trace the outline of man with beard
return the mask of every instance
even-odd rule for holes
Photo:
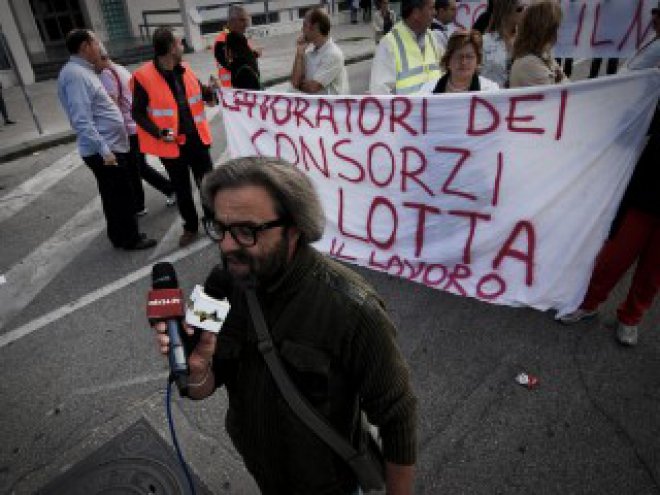
[[[389,33],[382,38],[376,48],[371,68],[369,93],[373,95],[385,95],[389,94],[410,95],[419,92],[425,83],[439,79],[442,75],[439,64],[444,51],[438,44],[436,38],[429,29],[435,14],[435,0],[401,0],[401,20],[394,25]]]
[[[360,442],[359,409],[365,412],[370,422],[380,427],[386,466],[387,494],[412,494],[416,445],[416,399],[410,385],[408,369],[395,340],[395,329],[375,291],[358,275],[309,246],[322,237],[325,219],[320,201],[309,179],[289,163],[275,158],[251,157],[231,160],[206,176],[203,187],[205,200],[214,208],[215,220],[208,233],[218,244],[224,264],[234,282],[230,311],[219,335],[203,332],[189,358],[189,397],[203,400],[224,384],[230,401],[225,424],[231,439],[264,494],[360,494],[356,478],[342,459],[301,422],[283,399],[258,348],[257,339],[245,298],[244,287],[254,287],[273,341],[289,375],[302,395],[347,441]],[[164,323],[155,326],[161,352],[167,354],[169,343]],[[214,269],[206,285],[213,285]]]
[[[133,95],[132,116],[136,124],[140,152],[160,157],[175,192],[180,215],[184,219],[183,232],[179,240],[179,246],[183,248],[195,240],[200,225],[193,198],[190,179],[190,171],[199,187],[204,175],[213,168],[209,150],[212,140],[211,132],[205,113],[205,103],[212,105],[216,103],[213,89],[202,84],[187,63],[183,61],[183,46],[181,38],[168,27],[160,27],[153,33],[154,59],[144,64],[134,72],[131,82]],[[211,216],[211,212],[204,209],[204,220]]]

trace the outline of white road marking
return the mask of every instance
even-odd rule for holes
[[[164,381],[169,376],[169,372],[162,372],[160,373],[149,374],[130,379],[86,388],[77,389],[72,392],[74,396],[88,395],[120,389],[156,381]]]
[[[0,222],[1,222],[13,216],[34,201],[47,190],[64,178],[71,172],[84,163],[76,151],[72,151],[59,159],[54,163],[21,184],[0,198]]]
[[[12,267],[5,275],[11,282],[0,287],[0,330],[13,317],[27,306],[52,279],[69,263],[85,249],[88,245],[105,227],[101,206],[100,196],[89,203],[45,242],[26,257]]]
[[[12,318],[26,307],[57,274],[83,251],[92,240],[105,228],[100,201],[98,196],[38,248],[10,269],[0,280],[0,330],[4,327]],[[0,198],[0,222],[14,216],[83,163],[75,149]],[[0,348],[108,294],[150,273],[150,265],[114,283],[88,294],[76,302],[64,306],[0,337]],[[150,261],[175,248],[180,222],[178,218],[160,242]],[[200,236],[200,240],[183,250],[173,253],[172,258],[179,259],[208,245],[210,241]],[[222,115],[220,111],[221,107],[216,106],[205,110],[209,122]],[[150,162],[160,162],[156,157],[148,157]]]
[[[118,280],[87,294],[76,301],[64,305],[34,320],[3,335],[0,335],[0,349],[11,343],[31,334],[40,329],[80,309],[137,281],[146,276],[151,274],[152,264],[150,264]],[[173,263],[186,257],[210,245],[211,240],[204,238],[197,242],[192,244],[186,248],[178,251],[163,259],[162,261],[168,261]]]

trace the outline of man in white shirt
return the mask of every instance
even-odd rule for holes
[[[446,50],[448,41],[450,36],[457,28],[455,21],[457,10],[456,0],[435,0],[435,5],[436,13],[430,28],[435,36],[439,46],[444,50]]]
[[[444,52],[438,45],[436,40],[429,29],[435,13],[434,0],[402,0],[401,9],[403,20],[395,24],[391,32],[382,38],[377,47],[372,64],[369,93],[375,95],[398,94],[413,94],[419,91],[426,82],[437,79],[442,75],[440,69],[440,60]]]
[[[350,93],[347,71],[344,64],[344,56],[341,50],[329,36],[331,25],[330,19],[326,12],[320,8],[314,8],[307,12],[304,18],[301,36],[297,39],[296,53],[291,75],[291,85],[296,89],[304,93],[315,94],[341,95]]]

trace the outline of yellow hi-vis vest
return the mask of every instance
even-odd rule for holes
[[[409,95],[418,91],[426,82],[440,78],[441,74],[439,63],[441,54],[433,35],[427,30],[425,34],[426,38],[423,55],[418,44],[411,34],[410,29],[406,27],[403,21],[399,21],[384,38],[390,43],[391,50],[395,57],[396,73],[395,94]]]

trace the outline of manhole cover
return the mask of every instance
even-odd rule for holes
[[[188,495],[190,491],[184,474],[172,449],[143,418],[111,440],[36,493],[42,495]],[[196,492],[205,495],[212,495],[193,474]]]

